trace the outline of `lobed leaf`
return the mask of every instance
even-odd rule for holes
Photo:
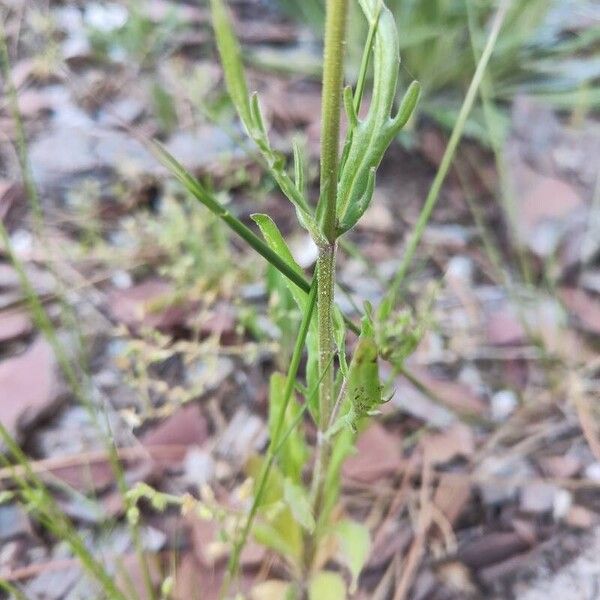
[[[344,96],[349,125],[342,160],[343,165],[338,184],[338,202],[337,207],[338,235],[342,234],[354,226],[367,209],[372,198],[375,182],[375,173],[388,147],[401,128],[406,124],[416,105],[420,91],[419,83],[414,82],[409,86],[396,116],[392,117],[391,113],[396,93],[399,63],[398,35],[394,19],[391,13],[382,2],[375,0],[361,0],[360,4],[365,16],[371,25],[377,23],[374,35],[373,62],[373,89],[369,110],[364,121],[358,118],[356,105],[352,103],[350,94],[347,90]]]

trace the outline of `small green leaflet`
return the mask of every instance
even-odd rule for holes
[[[349,520],[345,520],[340,522],[336,525],[335,530],[339,543],[339,553],[342,560],[349,568],[352,578],[350,589],[350,593],[355,593],[357,586],[360,574],[369,556],[371,549],[371,543],[369,530],[364,524]]]
[[[361,418],[370,414],[382,403],[382,388],[380,384],[377,360],[378,354],[377,346],[372,335],[366,336],[361,335],[351,361],[349,369],[347,388],[347,395],[349,402],[349,423],[352,429],[356,430],[358,422]]]
[[[326,435],[330,437],[344,427],[349,426],[356,433],[360,420],[366,416],[376,414],[377,408],[383,403],[382,396],[382,386],[380,382],[377,359],[378,355],[378,349],[371,324],[366,317],[363,321],[361,334],[349,365],[346,383],[346,389],[342,415],[329,430]]]

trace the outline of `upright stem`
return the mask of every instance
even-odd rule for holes
[[[328,242],[320,247],[317,263],[317,282],[318,286],[317,309],[320,383],[319,394],[319,429],[322,434],[327,430],[334,404],[334,379],[333,358],[335,351],[333,328],[336,240],[336,211],[339,158],[339,138],[347,9],[348,0],[326,0],[326,13],[322,105],[320,197],[318,211],[321,227]],[[328,443],[320,436],[320,446],[317,453],[312,489],[312,500],[315,519],[319,524],[323,495],[323,489],[329,456]],[[305,540],[305,555],[304,560],[306,572],[311,569],[318,543],[319,530]]]
[[[346,23],[348,0],[326,0],[326,13],[322,101],[321,149],[320,199],[318,209],[324,234],[329,243],[320,248],[317,264],[318,298],[317,303],[318,321],[319,367],[321,376],[328,369],[321,381],[320,390],[320,415],[319,424],[321,431],[326,428],[333,405],[333,391],[334,380],[331,360],[335,349],[332,320],[334,297],[335,266],[336,211],[339,151],[340,114],[342,91]]]
[[[332,359],[335,349],[333,330],[334,287],[335,277],[335,242],[320,249],[317,265],[317,283],[318,287],[317,310],[319,358],[319,373],[321,378],[319,404],[319,428],[322,432],[327,429],[331,412],[333,408],[334,384],[334,370],[332,364]]]
[[[320,184],[319,214],[324,234],[332,245],[336,236],[336,204],[338,173],[340,114],[343,77],[343,68],[348,0],[326,0],[326,15],[324,57],[322,100],[321,143]]]

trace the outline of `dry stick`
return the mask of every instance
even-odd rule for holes
[[[432,521],[432,514],[430,506],[430,491],[432,476],[432,466],[425,450],[423,461],[421,490],[420,491],[420,503],[419,512],[415,528],[415,536],[407,557],[404,563],[401,577],[394,596],[394,600],[405,600],[408,595],[425,549],[425,542],[430,525]]]
[[[478,90],[492,53],[510,4],[510,0],[503,0],[494,16],[486,45],[480,59],[464,100],[443,157],[416,224],[410,236],[398,271],[390,287],[389,296],[394,302],[407,274],[408,268],[411,263],[418,245],[437,202],[441,188],[447,175],[459,142],[461,140],[466,121],[474,103]]]
[[[577,373],[571,373],[569,379],[569,387],[568,394],[571,398],[575,406],[582,431],[590,449],[597,460],[600,460],[600,441],[598,438],[598,431],[596,425],[596,420],[591,409],[591,399],[587,396]]]
[[[0,468],[0,481],[11,479],[15,476],[26,477],[29,472],[41,475],[62,469],[79,466],[84,467],[107,462],[110,458],[107,450],[99,450],[65,456],[48,458],[29,462],[29,469],[25,469],[22,465],[17,465],[6,468]],[[153,446],[136,446],[116,449],[120,460],[130,460],[150,458],[179,457],[184,456],[188,446],[179,444],[164,444]]]

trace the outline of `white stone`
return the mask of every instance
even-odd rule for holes
[[[493,395],[491,399],[491,411],[493,420],[499,422],[505,421],[514,411],[518,405],[518,399],[515,393],[510,390],[500,390]]]

